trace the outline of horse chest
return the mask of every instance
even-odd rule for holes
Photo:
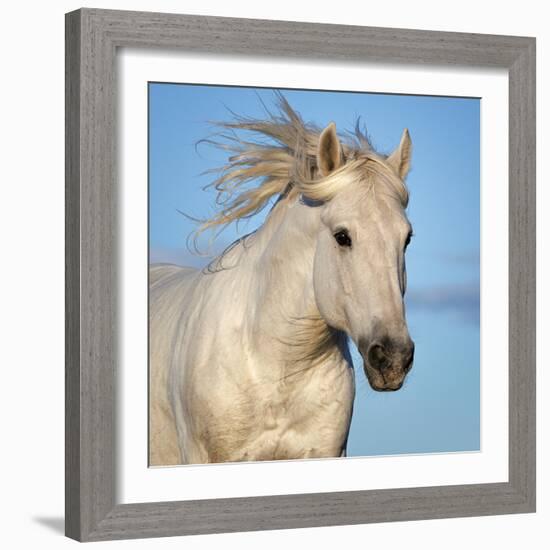
[[[210,458],[215,455],[215,461],[270,460],[316,457],[328,457],[340,455],[348,433],[353,399],[353,373],[347,366],[345,370],[326,378],[319,377],[281,387],[267,395],[250,394],[247,399],[240,401],[240,410],[226,411],[223,436],[219,439],[226,445],[216,445],[210,451]]]

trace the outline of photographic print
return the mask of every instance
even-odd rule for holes
[[[426,453],[473,452],[480,450],[480,99],[319,90],[272,89],[230,86],[151,82],[148,89],[149,241],[149,466],[235,462],[337,458]]]

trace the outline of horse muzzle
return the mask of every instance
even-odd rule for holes
[[[363,358],[364,366],[364,370],[370,385],[375,391],[395,391],[400,389],[404,382],[406,376],[412,367],[414,355],[414,343],[409,337],[403,342],[394,341],[387,337],[382,339],[376,340],[371,343],[361,342],[359,346],[359,350]]]

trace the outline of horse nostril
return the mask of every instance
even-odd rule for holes
[[[407,354],[406,354],[404,362],[404,368],[405,372],[408,372],[412,367],[414,356],[415,347],[413,342],[411,342],[410,347]]]
[[[389,358],[386,354],[385,350],[383,346],[379,344],[372,344],[368,350],[368,359],[371,366],[380,370],[380,369],[384,368],[390,364]]]

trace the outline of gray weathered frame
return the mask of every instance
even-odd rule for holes
[[[368,523],[373,522],[531,512],[535,511],[535,38],[455,33],[152,13],[83,9],[66,15],[66,535],[83,541]],[[120,504],[115,503],[114,432],[116,353],[116,252],[115,58],[118,47],[166,48],[213,53],[452,65],[507,68],[509,76],[509,481],[504,483],[171,502]]]

